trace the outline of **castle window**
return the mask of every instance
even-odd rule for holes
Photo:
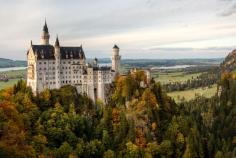
[[[46,62],[43,63],[46,64]]]
[[[38,69],[41,70],[41,68]]]
[[[55,62],[52,63],[55,64]]]
[[[41,62],[38,63],[41,65]]]
[[[46,70],[46,68],[43,69]]]

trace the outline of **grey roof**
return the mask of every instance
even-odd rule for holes
[[[32,47],[34,54],[37,54],[37,58],[38,60],[41,59],[55,59],[54,52],[54,47],[51,45],[32,45]]]
[[[81,45],[81,47],[60,47],[61,60],[62,59],[85,59],[85,55],[83,50]],[[54,53],[55,54],[54,50],[54,46],[50,45],[32,45],[32,47],[34,54],[37,54],[37,58],[38,60],[43,59],[55,59]]]
[[[85,59],[85,56],[82,46],[78,47],[60,47],[61,59],[73,59],[71,58],[76,59]]]
[[[45,33],[49,33],[46,21],[45,19],[45,23],[43,29],[43,30]]]
[[[120,48],[116,45],[114,45],[113,49],[118,49]]]
[[[104,71],[111,70],[111,67],[110,67],[104,66],[106,67],[93,67],[93,70],[97,71],[95,70],[99,71],[97,70]]]
[[[60,46],[59,40],[57,35],[57,37],[55,42],[55,46]]]

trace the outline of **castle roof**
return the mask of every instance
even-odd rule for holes
[[[32,48],[35,55],[37,55],[37,58],[38,60],[43,59],[55,59],[54,52],[54,47],[51,45],[32,45]]]
[[[93,70],[98,71],[104,71],[111,70],[111,67],[104,66],[102,67],[93,67]]]
[[[55,59],[54,53],[55,55],[54,46],[50,45],[32,45],[32,48],[35,55],[37,55],[37,58],[38,60],[43,59]],[[60,47],[61,60],[62,59],[85,59],[85,55],[83,50],[82,47]]]
[[[59,40],[57,35],[57,37],[55,42],[55,46],[60,46]]]
[[[61,59],[85,59],[85,56],[82,46],[78,47],[60,47]]]
[[[119,47],[115,44],[113,48],[114,49],[119,49]]]
[[[49,33],[46,21],[45,19],[45,23],[43,29],[43,30],[45,33]]]

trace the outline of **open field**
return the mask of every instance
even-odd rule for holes
[[[194,79],[201,75],[201,73],[197,73],[187,74],[186,73],[182,71],[178,72],[164,72],[156,71],[158,72],[153,72],[152,75],[155,79],[155,81],[160,82],[162,83],[160,84],[166,84],[172,82],[170,83],[177,82],[182,82],[186,81],[190,79]]]
[[[5,88],[10,87],[17,83],[17,81],[21,80],[19,79],[10,79],[8,82],[0,81],[0,90]]]
[[[0,76],[3,75],[7,75],[9,79],[10,78],[24,78],[26,75],[26,70],[14,70],[10,71],[0,72]]]
[[[182,91],[177,91],[168,93],[168,95],[172,97],[176,102],[180,102],[183,97],[184,97],[186,101],[188,101],[195,98],[196,94],[197,95],[203,96],[209,98],[215,95],[215,94],[217,90],[217,86],[216,84],[214,85],[210,88],[204,87],[206,88],[199,88],[190,90]]]
[[[12,86],[16,83],[17,83],[17,81],[23,78],[25,78],[26,74],[26,70],[16,70],[12,71],[0,72],[0,76],[2,75],[6,75],[9,79],[9,81],[8,82],[0,81],[0,90],[4,88]]]

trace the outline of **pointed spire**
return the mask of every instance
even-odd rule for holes
[[[33,43],[31,39],[31,43],[30,43],[32,47]]]
[[[58,46],[59,48],[60,45],[58,37],[58,34],[55,42],[55,46]]]
[[[43,30],[45,33],[49,33],[48,30],[46,19],[46,16],[45,19],[45,23],[43,29]]]
[[[115,44],[113,48],[114,49],[119,49],[119,47]]]

